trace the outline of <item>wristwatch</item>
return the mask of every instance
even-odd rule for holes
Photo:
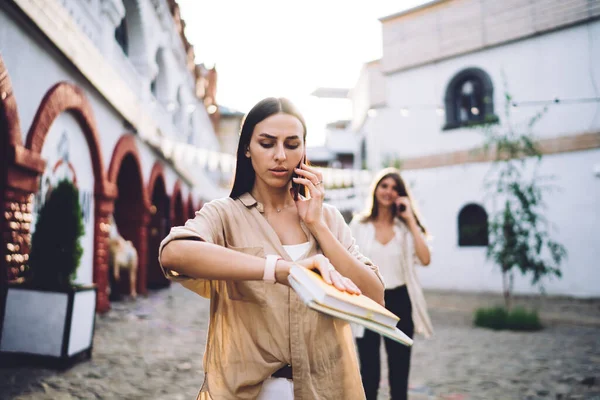
[[[263,279],[266,282],[274,284],[276,283],[275,270],[276,264],[278,260],[283,259],[277,255],[266,255],[266,261],[264,270]]]

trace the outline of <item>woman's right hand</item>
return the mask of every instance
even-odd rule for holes
[[[362,293],[355,283],[348,278],[341,275],[324,255],[320,254],[294,263],[283,260],[279,260],[276,265],[276,282],[282,284],[289,286],[288,278],[291,266],[295,264],[308,269],[314,270],[318,270],[325,282],[335,287],[341,291],[345,291],[351,294],[360,294]]]

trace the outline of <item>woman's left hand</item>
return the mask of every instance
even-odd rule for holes
[[[308,227],[314,226],[322,221],[322,208],[325,192],[323,185],[323,174],[317,170],[302,163],[300,168],[296,168],[295,171],[298,177],[293,178],[294,183],[303,185],[307,188],[311,198],[304,198],[300,197],[296,200],[296,204],[298,211],[300,217]]]
[[[395,201],[396,206],[398,211],[397,215],[401,218],[408,223],[415,222],[414,214],[412,210],[410,202],[408,197],[404,196],[399,196]],[[400,205],[404,205],[404,210],[400,211]]]

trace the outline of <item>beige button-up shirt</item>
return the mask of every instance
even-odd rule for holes
[[[305,306],[295,292],[287,286],[256,281],[235,282],[186,278],[163,268],[166,276],[200,295],[211,299],[207,344],[204,356],[205,380],[197,399],[253,399],[258,396],[264,380],[287,363],[293,366],[294,398],[302,400],[327,399],[365,399],[351,330],[348,323],[316,312]],[[192,239],[206,241],[237,251],[262,257],[268,254],[276,254],[292,262],[275,232],[263,215],[264,208],[248,192],[238,199],[224,198],[207,203],[184,227],[174,227],[160,245],[159,255],[166,244],[175,239]],[[359,253],[350,229],[337,209],[324,204],[323,211],[326,224],[342,244],[351,254],[371,268],[379,275],[377,268],[366,258]],[[302,228],[309,239],[310,248],[301,259],[322,253],[317,242],[303,223]]]

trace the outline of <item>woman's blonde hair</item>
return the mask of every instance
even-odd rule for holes
[[[428,233],[423,223],[410,190],[402,178],[399,170],[395,168],[385,168],[378,173],[374,179],[370,191],[370,195],[367,200],[367,207],[360,217],[361,222],[373,221],[379,215],[379,207],[375,197],[376,191],[382,181],[388,178],[392,178],[395,182],[397,189],[397,193],[401,196],[406,196],[408,199],[416,221],[422,232],[427,235]],[[396,205],[393,205],[393,215],[397,215]]]

